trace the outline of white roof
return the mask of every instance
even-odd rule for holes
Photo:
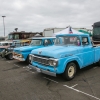
[[[53,36],[59,35],[62,34],[85,34],[83,33],[73,29],[69,26],[69,27],[61,31],[54,33]],[[73,33],[70,33],[71,32]]]

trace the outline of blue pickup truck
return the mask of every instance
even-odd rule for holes
[[[100,64],[100,46],[94,46],[92,43],[88,34],[68,34],[64,35],[60,35],[56,36],[55,42],[54,45],[49,47],[37,49],[32,51],[29,57],[31,61],[31,65],[30,63],[29,67],[34,69],[42,73],[44,73],[52,76],[56,76],[58,74],[63,74],[63,75],[66,80],[70,80],[74,78],[76,74],[77,68],[81,69],[89,65],[94,63],[99,62],[98,64]]]
[[[54,41],[55,37],[35,37],[34,39],[33,37],[29,46],[25,46],[17,48],[14,48],[13,53],[13,58],[20,61],[27,61],[25,62],[30,63],[29,57],[29,53],[30,54],[32,50],[44,47],[53,45],[54,43]]]

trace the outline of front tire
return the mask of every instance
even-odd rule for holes
[[[76,64],[73,62],[69,63],[66,67],[65,72],[64,70],[63,76],[67,81],[68,79],[68,81],[73,79],[75,77],[76,73]]]
[[[5,57],[5,58],[9,60],[12,60],[13,58],[13,54],[11,53],[9,54]]]
[[[29,64],[30,64],[29,55],[28,56],[26,60],[26,63]]]

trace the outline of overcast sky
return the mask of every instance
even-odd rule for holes
[[[3,20],[2,16],[7,16],[4,18],[5,26],[5,32],[7,36],[9,34],[7,33],[14,31],[15,28],[18,28],[18,31],[35,32],[41,32],[46,28],[52,28],[56,27],[60,28],[64,28],[70,25],[71,26],[75,28],[82,27],[88,28],[92,28],[91,25],[95,22],[100,21],[100,0],[0,0],[0,36],[4,36],[4,33]]]

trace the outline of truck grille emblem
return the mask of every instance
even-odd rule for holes
[[[42,52],[43,51],[39,51],[38,54],[41,54]]]

